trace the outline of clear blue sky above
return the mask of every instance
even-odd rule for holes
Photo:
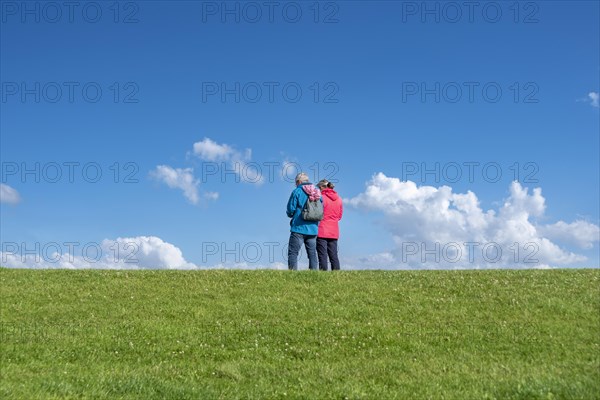
[[[502,245],[535,243],[542,259],[536,263],[515,262],[515,266],[598,266],[599,176],[600,7],[598,1],[479,2],[471,10],[461,2],[340,1],[336,2],[206,2],[196,1],[81,2],[72,9],[60,3],[2,1],[0,34],[2,203],[0,209],[3,264],[32,267],[68,265],[27,259],[19,264],[24,249],[56,242],[64,254],[67,242],[77,242],[76,257],[85,243],[99,243],[104,252],[120,237],[136,241],[137,267],[272,267],[281,267],[290,227],[284,209],[294,183],[282,178],[282,165],[290,178],[298,165],[313,178],[332,177],[346,203],[339,248],[344,264],[353,268],[445,268],[449,263],[403,259],[407,241],[418,243],[480,241],[503,241]],[[487,222],[475,223],[479,214],[452,196],[473,192]],[[256,165],[261,168],[261,182],[245,182]],[[460,267],[491,267],[493,263],[461,262]],[[221,175],[236,164],[246,172]],[[440,172],[421,175],[423,168],[436,169]],[[275,248],[275,258],[268,257],[269,248]],[[98,168],[103,175],[92,183]]]

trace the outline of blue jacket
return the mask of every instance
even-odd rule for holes
[[[308,196],[301,187],[304,185],[312,184],[307,182],[297,186],[291,194],[287,206],[287,216],[291,218],[290,224],[291,228],[289,231],[307,235],[318,235],[318,221],[305,221],[302,217],[302,210],[308,198]]]

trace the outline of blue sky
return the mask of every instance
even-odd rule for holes
[[[371,1],[250,3],[236,2],[82,2],[72,11],[60,3],[2,1],[0,34],[2,202],[0,207],[3,265],[31,267],[81,267],[85,262],[64,262],[65,243],[77,242],[73,254],[79,258],[86,243],[97,243],[102,251],[134,242],[136,264],[96,262],[92,267],[281,267],[289,229],[284,207],[294,184],[282,178],[281,167],[292,162],[316,178],[328,177],[337,180],[337,190],[346,202],[339,253],[347,268],[565,267],[598,266],[599,177],[600,6],[596,1],[482,2],[471,11],[459,2],[409,2]],[[540,256],[538,262],[481,260],[450,263],[413,255],[414,246],[467,242],[499,243],[507,254],[511,242],[524,251],[532,243]],[[60,261],[29,259],[22,255],[37,244],[51,254],[49,243],[59,243]],[[219,176],[233,166],[261,166],[261,183],[243,182],[249,174]],[[461,195],[471,191],[479,205],[461,206]],[[22,174],[24,168],[35,169],[38,162],[40,176]],[[439,175],[418,173],[439,165]],[[73,165],[73,182],[68,182],[69,165]],[[58,164],[62,177],[52,182]],[[98,168],[103,175],[91,183]],[[454,179],[457,165],[463,177]],[[276,259],[266,256],[273,247]],[[468,180],[469,164],[475,174]]]

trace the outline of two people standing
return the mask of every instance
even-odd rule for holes
[[[293,270],[298,270],[298,256],[303,243],[306,249],[309,261],[309,270],[317,270],[317,264],[320,270],[328,270],[328,257],[331,264],[332,270],[339,270],[340,266],[337,248],[337,243],[339,236],[339,229],[338,222],[342,218],[343,210],[342,200],[335,191],[333,183],[322,179],[316,186],[309,182],[308,176],[304,173],[299,173],[295,180],[296,187],[290,196],[287,206],[287,216],[291,219],[290,224],[291,228],[288,251],[288,269]],[[313,201],[318,200],[323,203],[323,219],[319,221],[306,221],[302,216],[302,209],[309,199]]]

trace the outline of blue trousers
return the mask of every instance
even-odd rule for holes
[[[294,232],[291,232],[289,240],[288,253],[288,268],[291,270],[298,270],[298,256],[303,243],[305,245],[309,261],[309,270],[318,270],[318,261],[316,249],[316,235],[306,235]]]

